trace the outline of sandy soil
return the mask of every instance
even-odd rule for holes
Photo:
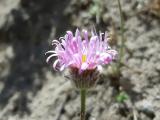
[[[61,1],[57,0],[13,0],[0,0],[0,120],[79,120],[80,100],[79,92],[73,87],[69,80],[64,79],[67,72],[59,73],[52,70],[52,67],[46,64],[44,53],[51,48],[50,43],[53,38],[57,38],[63,35],[65,31],[69,29],[73,30],[77,27],[90,29],[94,24],[97,29],[102,31],[107,30],[114,30],[119,41],[120,37],[120,19],[117,1],[105,0],[100,2],[88,0],[87,1],[83,0],[77,2],[77,0],[65,0]],[[87,120],[160,120],[160,47],[160,18],[153,9],[148,6],[148,1],[143,2],[142,0],[121,0],[125,21],[126,51],[123,60],[125,64],[121,68],[120,84],[129,97],[123,104],[116,101],[117,90],[111,85],[109,74],[109,67],[104,68],[102,76],[95,89],[87,93]]]

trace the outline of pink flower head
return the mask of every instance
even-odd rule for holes
[[[59,42],[58,40],[54,40],[52,41],[52,45],[55,45],[55,50],[52,50],[45,53],[50,53],[50,54],[46,60],[48,63],[50,59],[51,60],[52,57],[56,57],[57,58],[54,62],[53,64],[53,68],[56,70],[60,70],[61,71],[65,69],[66,68],[76,68],[78,69],[80,73],[86,70],[92,70],[100,66],[108,64],[116,57],[117,53],[117,51],[111,49],[108,44],[107,41],[108,41],[107,34],[101,33],[98,36],[97,34],[92,32],[92,34],[90,38],[87,31],[88,30],[82,30],[82,34],[77,28],[75,35],[70,31],[67,31],[65,36],[64,37],[60,37]]]

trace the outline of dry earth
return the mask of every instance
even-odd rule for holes
[[[75,30],[76,27],[85,28],[90,28],[94,24],[98,30],[110,30],[113,24],[117,33],[119,34],[120,26],[120,21],[117,1],[108,0],[98,1],[82,0],[78,2],[75,0],[65,0],[61,1],[57,0],[13,0],[0,0],[0,120],[79,120],[79,105],[80,99],[79,92],[71,85],[70,81],[65,79],[64,76],[68,72],[60,73],[55,73],[45,62],[44,52],[50,49],[50,43],[52,39],[64,34],[67,29],[71,29]],[[121,0],[123,11],[125,18],[125,35],[127,39],[126,43],[127,51],[124,57],[124,62],[126,65],[121,68],[122,75],[119,81],[130,98],[123,103],[125,104],[118,103],[115,98],[116,90],[110,84],[110,80],[107,76],[109,69],[107,68],[103,69],[103,74],[97,86],[94,90],[87,93],[87,120],[160,120],[160,48],[160,17],[149,11],[143,11],[148,2],[140,0]]]

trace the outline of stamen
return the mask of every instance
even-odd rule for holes
[[[86,62],[87,56],[83,54],[82,57],[82,63]]]

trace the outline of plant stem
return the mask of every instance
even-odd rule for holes
[[[120,52],[119,64],[118,67],[120,67],[121,66],[122,58],[124,54],[124,49],[125,45],[124,42],[125,44],[124,31],[125,33],[124,26],[124,22],[122,10],[120,0],[118,0],[118,5],[120,14],[121,24],[121,28],[120,26],[121,32],[121,39]]]
[[[81,88],[80,92],[81,94],[81,112],[80,117],[81,115],[81,120],[85,120],[85,109],[86,105],[85,107],[86,97],[86,89]]]

